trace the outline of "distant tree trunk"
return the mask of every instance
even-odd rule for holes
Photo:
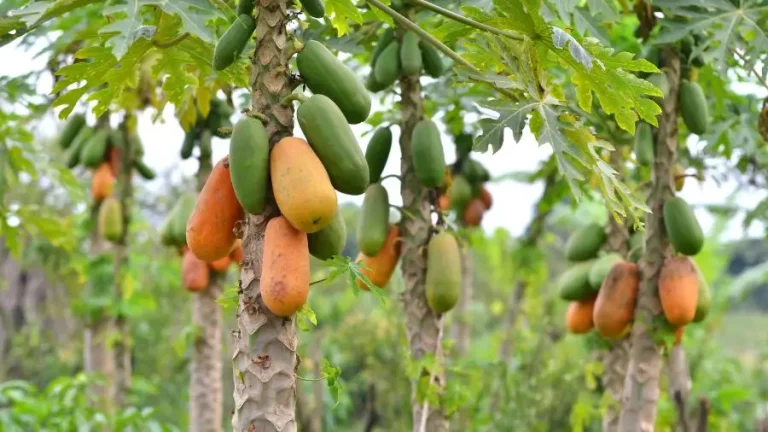
[[[687,401],[691,387],[691,383],[684,349],[681,344],[674,344],[669,353],[667,364],[668,382],[668,391],[670,399],[675,405],[678,415],[678,429],[687,432],[691,431],[690,426],[691,421],[687,409]]]
[[[603,379],[603,385],[610,398],[610,404],[606,407],[602,420],[603,432],[614,432],[618,431],[624,382],[628,364],[630,343],[627,336],[613,343],[611,347],[602,356],[604,368]],[[625,222],[620,224],[613,215],[609,215],[606,244],[604,248],[607,252],[616,252],[626,259],[628,252],[629,232]],[[620,174],[624,172],[624,155],[622,149],[618,148],[610,153],[610,165]]]
[[[619,431],[624,432],[644,432],[653,430],[656,416],[659,393],[659,380],[662,363],[661,349],[653,340],[653,321],[661,312],[658,294],[658,280],[665,258],[671,254],[671,249],[666,235],[662,209],[665,201],[674,195],[674,188],[672,174],[676,158],[677,140],[677,119],[678,97],[680,82],[680,60],[676,51],[670,47],[665,47],[662,52],[662,69],[666,75],[669,83],[669,92],[663,103],[663,112],[660,117],[659,126],[655,141],[655,152],[652,183],[647,202],[651,212],[647,217],[645,240],[645,254],[640,263],[642,277],[631,335],[630,361],[626,377]]]
[[[461,295],[455,312],[456,350],[457,357],[464,357],[469,350],[471,333],[470,306],[474,288],[474,266],[471,246],[467,244],[462,249],[462,276]]]
[[[234,334],[233,374],[235,406],[231,425],[235,432],[293,432],[297,431],[296,406],[297,331],[295,315],[288,318],[277,317],[268,310],[261,299],[259,284],[263,259],[263,244],[266,221],[277,211],[272,203],[264,214],[259,216],[246,215],[243,237],[244,260],[241,273],[239,302],[237,316],[237,329]],[[288,6],[293,3],[285,0],[261,0],[257,2],[256,35],[258,48],[252,57],[252,74],[251,78],[252,110],[264,115],[269,119],[265,126],[272,146],[283,137],[293,135],[293,107],[281,102],[294,88],[290,78],[289,60],[292,54],[293,43],[286,27],[288,20]]]
[[[429,308],[426,301],[425,286],[426,258],[424,252],[429,238],[432,225],[429,191],[421,184],[413,168],[411,151],[412,143],[411,136],[415,126],[424,116],[422,95],[418,75],[400,75],[401,99],[401,124],[400,145],[402,157],[401,162],[401,191],[404,213],[411,215],[401,220],[401,235],[406,240],[401,243],[402,253],[401,267],[405,286],[403,301],[405,311],[406,327],[411,359],[416,362],[428,355],[434,355],[437,359],[442,355],[441,350],[442,321],[440,316]],[[412,381],[411,401],[414,432],[440,432],[448,430],[448,422],[444,414],[439,408],[426,404],[418,398],[419,379]],[[445,377],[443,373],[438,373],[433,378],[433,382],[439,389],[445,385]],[[404,14],[412,20],[415,12],[410,9]],[[423,375],[429,375],[429,371],[423,370]]]

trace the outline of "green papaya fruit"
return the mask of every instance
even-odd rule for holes
[[[217,98],[213,98],[210,102],[210,106],[209,119],[212,114],[216,114],[227,119],[228,119],[233,115],[233,111],[229,104],[226,100]]]
[[[315,18],[322,19],[325,15],[325,6],[323,0],[300,0],[300,2],[304,8],[307,14]]]
[[[663,210],[664,223],[666,228],[667,235],[672,245],[676,251],[684,255],[692,256],[697,254],[703,247],[704,238],[702,229],[693,211],[686,201],[679,197],[674,197],[665,202]]]
[[[185,134],[183,143],[181,148],[180,155],[183,160],[185,160],[191,157],[196,139],[196,131],[193,129]]]
[[[173,218],[169,215],[165,220],[160,230],[161,235],[160,240],[162,245],[167,246],[174,246],[174,241],[171,228]]]
[[[412,155],[412,160],[415,173],[423,185],[429,188],[437,187],[443,185],[446,164],[439,132],[437,126],[433,121],[425,119],[418,122],[414,128],[412,135],[411,149]]]
[[[422,61],[425,72],[430,76],[434,78],[440,77],[444,71],[444,65],[440,54],[436,48],[430,44],[422,41],[419,44],[422,54]]]
[[[108,142],[109,130],[101,129],[96,131],[84,146],[80,155],[80,160],[83,165],[88,168],[97,168],[105,160]]]
[[[407,31],[402,38],[402,43],[400,49],[400,61],[403,74],[408,75],[417,75],[420,73],[422,66],[422,57],[419,45],[419,37],[412,31]]]
[[[382,33],[373,51],[370,64],[372,69],[380,55],[394,39],[394,30],[391,28],[386,28]]]
[[[376,80],[380,85],[386,88],[393,84],[397,79],[400,73],[400,43],[394,39],[383,51],[379,56],[374,66],[373,72]]]
[[[209,129],[205,129],[201,131],[199,141],[200,157],[204,159],[210,158],[212,154],[212,133]]]
[[[86,123],[86,119],[84,115],[80,114],[75,114],[70,117],[60,135],[59,140],[59,144],[62,149],[68,149],[77,135]]]
[[[255,29],[255,21],[250,14],[241,14],[228,28],[216,44],[214,51],[213,63],[214,67],[217,71],[223,70],[233,64],[241,54],[245,48]]]
[[[100,204],[98,216],[98,232],[103,238],[111,242],[115,243],[119,241],[123,233],[123,221],[122,206],[119,200],[112,197],[108,197]]]
[[[156,174],[152,168],[145,164],[142,159],[134,159],[133,164],[134,169],[138,172],[140,176],[146,180],[153,180],[156,176]]]
[[[679,102],[681,114],[686,125],[690,132],[698,135],[702,135],[706,132],[708,125],[708,107],[706,98],[702,89],[698,83],[685,80],[681,83]]]
[[[369,169],[369,182],[374,183],[379,181],[388,159],[392,144],[392,133],[389,127],[382,127],[375,131],[365,151],[365,156]]]
[[[196,196],[189,194],[183,194],[179,199],[170,213],[173,217],[170,228],[175,246],[181,246],[186,244],[186,228],[187,222],[196,204]]]
[[[462,277],[461,257],[458,244],[454,236],[447,232],[442,232],[435,235],[430,239],[427,250],[427,265],[425,283],[425,291],[428,305],[434,312],[441,313],[447,312],[455,306],[459,299]]]
[[[651,126],[641,121],[637,126],[634,139],[634,150],[638,165],[649,166],[653,164],[654,156],[654,149],[653,134]]]
[[[369,186],[366,191],[360,213],[357,229],[357,241],[359,250],[367,256],[372,257],[376,255],[384,245],[389,229],[389,203],[387,191],[380,183],[374,183]]]
[[[369,170],[366,160],[353,132],[340,109],[327,96],[315,94],[300,105],[297,111],[297,118],[301,129],[310,145],[323,164],[335,189],[340,192],[352,195],[359,195],[364,193],[369,183]]]
[[[374,93],[376,93],[387,88],[388,86],[382,84],[376,80],[373,70],[368,76],[365,85],[366,89]]]
[[[490,180],[490,174],[486,168],[477,160],[467,158],[463,162],[461,169],[461,172],[471,184],[476,185]]]
[[[255,7],[255,0],[238,0],[237,5],[237,15],[252,15]]]
[[[697,323],[703,321],[707,316],[711,308],[711,296],[710,289],[705,279],[698,268],[696,266],[699,278],[699,286],[696,310],[693,322]]]
[[[230,141],[229,154],[229,163],[231,180],[237,199],[244,209],[251,214],[258,215],[264,212],[267,197],[269,176],[269,137],[261,121],[250,117],[244,117],[235,124]]]
[[[623,260],[621,255],[617,253],[609,253],[598,258],[591,267],[588,277],[589,279],[589,283],[593,290],[599,290],[605,278],[615,264]]]
[[[578,301],[587,299],[596,292],[592,287],[589,281],[589,275],[593,262],[591,261],[583,261],[575,264],[566,270],[560,277],[557,283],[559,295],[562,299],[572,301]]]
[[[71,169],[77,166],[80,162],[80,156],[83,149],[95,132],[94,129],[86,126],[80,130],[67,151],[67,159],[66,163],[67,167]]]
[[[471,183],[462,175],[460,174],[453,177],[451,186],[448,190],[448,195],[452,208],[456,210],[460,214],[463,212],[469,202],[474,197]]]
[[[596,223],[590,223],[573,233],[565,245],[566,256],[569,261],[574,262],[586,261],[596,257],[599,251],[605,242],[606,236],[604,228],[600,225]]]
[[[130,141],[131,157],[135,159],[138,158],[143,158],[144,152],[143,144],[141,140],[138,135],[134,133],[129,135],[128,140]]]
[[[461,133],[455,137],[455,142],[457,159],[463,159],[471,153],[473,146],[473,136],[469,134]]]
[[[345,246],[347,238],[346,224],[341,211],[338,211],[331,223],[317,232],[308,234],[308,243],[310,255],[322,260],[327,260],[336,255],[341,255]]]
[[[309,40],[297,56],[297,65],[305,84],[315,94],[325,95],[336,104],[350,124],[357,124],[366,120],[370,114],[371,104],[371,97],[356,74],[351,70],[322,44],[313,40]]]
[[[232,124],[230,118],[232,112],[227,105],[227,109],[221,110],[211,110],[207,120],[208,130],[215,136],[222,138],[227,138],[228,134],[224,132],[221,128],[231,128]]]
[[[647,79],[648,81],[661,90],[664,96],[663,97],[667,96],[669,92],[669,83],[666,74],[662,72],[663,73],[658,73],[650,75]]]

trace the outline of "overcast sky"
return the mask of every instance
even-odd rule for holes
[[[169,105],[163,114],[165,121],[152,124],[150,112],[142,114],[139,119],[139,132],[145,148],[145,162],[159,172],[176,170],[178,176],[194,174],[197,168],[197,160],[180,161],[179,151],[183,138],[183,131],[173,116],[173,110]],[[483,227],[489,231],[499,227],[504,227],[516,235],[523,232],[532,214],[532,207],[542,192],[542,185],[530,185],[509,181],[490,183],[489,189],[494,198],[494,207],[484,216]],[[483,163],[494,177],[512,171],[531,171],[553,153],[548,145],[539,146],[527,130],[520,142],[515,143],[507,130],[503,148],[495,155],[474,153],[473,157]],[[678,194],[692,204],[721,204],[735,195],[735,203],[751,209],[766,196],[766,191],[737,191],[738,186],[734,183],[716,184],[712,181],[706,181],[702,184],[688,178],[684,190]],[[30,53],[22,52],[15,43],[0,49],[3,60],[0,64],[0,76],[15,76],[45,67],[46,58],[34,58]],[[393,126],[394,144],[384,174],[399,174],[400,153],[397,144],[399,129]],[[391,179],[384,182],[393,204],[401,204],[398,180]],[[224,156],[228,148],[228,140],[214,139],[213,152],[216,161]],[[739,238],[744,235],[739,219],[732,222],[727,232],[728,238]],[[454,160],[454,150],[450,137],[443,134],[444,151],[448,162]],[[697,208],[697,214],[705,231],[710,229],[713,219],[703,210]],[[369,137],[360,138],[361,134],[369,130],[370,126],[364,124],[352,127],[364,149]],[[50,91],[52,83],[50,76],[46,76],[38,82],[38,90],[44,94]],[[759,87],[745,86],[743,90],[765,98],[766,91]],[[46,122],[41,133],[52,135],[56,133],[56,125],[52,122]],[[762,226],[752,225],[749,236],[764,236]],[[341,195],[341,201],[362,202],[362,196],[356,197]],[[147,184],[149,188],[163,179],[159,178]],[[301,136],[301,131],[297,124],[294,131],[297,136]]]

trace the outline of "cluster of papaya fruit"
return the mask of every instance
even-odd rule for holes
[[[615,253],[598,254],[606,239],[604,228],[598,224],[592,223],[575,232],[566,243],[566,258],[574,264],[557,280],[560,298],[570,301],[566,314],[566,326],[569,332],[582,335],[595,327],[600,335],[608,339],[616,339],[624,336],[632,324],[641,275],[637,262],[639,244],[643,241],[641,233],[635,233],[630,240],[630,261]],[[704,321],[711,304],[709,289],[694,262],[688,256],[671,256],[664,262],[658,283],[658,292],[664,316],[671,327],[675,328],[677,341],[682,337],[682,328],[690,323]]]
[[[225,138],[229,135],[224,133],[222,128],[229,128],[232,126],[230,118],[234,113],[226,101],[215,98],[210,101],[210,110],[208,115],[205,119],[198,111],[197,121],[193,128],[185,133],[184,139],[181,147],[180,154],[182,160],[186,160],[192,156],[195,146],[199,149],[200,158],[209,159],[212,153],[211,140],[214,135],[220,138]]]
[[[371,56],[371,72],[366,82],[366,88],[372,92],[379,92],[393,85],[401,74],[410,76],[419,74],[422,69],[430,76],[434,78],[440,77],[444,71],[443,61],[438,51],[430,44],[419,40],[418,36],[413,31],[407,31],[403,34],[401,39],[396,38],[394,29],[388,27],[382,33]]]
[[[490,173],[480,162],[470,157],[473,139],[471,135],[465,134],[459,134],[455,140],[457,158],[456,162],[447,169],[445,186],[441,191],[438,200],[438,208],[444,212],[454,210],[464,225],[470,227],[479,226],[486,211],[491,208],[493,201],[492,196],[484,184],[490,180]]]

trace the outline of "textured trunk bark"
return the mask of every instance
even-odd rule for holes
[[[619,430],[623,432],[640,432],[653,431],[659,394],[659,379],[662,363],[661,349],[653,340],[653,320],[661,311],[658,295],[658,279],[664,260],[672,252],[666,235],[662,210],[665,200],[674,195],[674,189],[672,173],[675,162],[677,146],[677,110],[680,79],[680,59],[674,49],[667,47],[662,52],[662,69],[669,80],[669,93],[663,104],[663,112],[660,117],[658,132],[655,141],[655,153],[652,184],[647,203],[652,212],[647,217],[645,240],[645,254],[640,263],[642,277],[631,335],[630,359],[625,384]]]
[[[469,350],[471,333],[470,307],[473,294],[474,282],[474,266],[471,246],[467,245],[462,248],[462,278],[461,295],[455,313],[456,322],[455,326],[456,332],[456,351],[459,358],[464,357]]]
[[[684,349],[681,344],[676,344],[671,349],[667,360],[668,388],[670,399],[675,405],[678,416],[678,430],[685,432],[689,432],[691,420],[688,413],[687,406],[687,401],[691,387],[691,383]]]
[[[426,258],[423,252],[427,245],[432,224],[430,209],[429,190],[423,187],[416,175],[412,164],[411,137],[414,127],[424,117],[423,102],[418,75],[410,76],[400,75],[401,99],[401,126],[400,145],[402,157],[401,162],[401,192],[405,213],[410,217],[404,217],[401,223],[401,234],[405,240],[401,243],[402,251],[401,266],[405,287],[403,301],[411,359],[416,363],[426,355],[433,355],[438,359],[441,355],[442,319],[428,307],[425,294],[425,282]],[[413,432],[440,432],[448,430],[448,422],[444,414],[439,408],[423,403],[417,396],[419,379],[412,381],[411,403],[412,407]],[[444,374],[438,373],[433,378],[433,383],[441,389],[445,383]],[[407,16],[412,19],[414,11],[409,9]],[[422,374],[429,375],[429,371],[423,370]]]
[[[603,415],[602,424],[604,432],[614,432],[618,431],[621,408],[621,400],[628,363],[630,345],[629,338],[625,337],[621,340],[615,342],[602,356],[604,368],[603,385],[610,398],[610,402]],[[618,222],[613,216],[609,215],[606,244],[604,249],[609,252],[615,252],[626,258],[628,251],[629,233],[625,223]],[[621,175],[624,171],[624,156],[621,149],[616,149],[610,153],[610,165]]]
[[[294,316],[287,318],[276,317],[266,307],[261,298],[259,285],[263,256],[264,229],[267,221],[276,211],[272,204],[265,214],[258,216],[247,215],[243,236],[244,260],[241,273],[239,302],[237,316],[237,329],[234,334],[233,373],[235,406],[231,426],[235,432],[293,432],[297,430],[295,410],[296,405],[297,331]],[[258,48],[252,58],[252,109],[266,116],[269,121],[265,124],[272,146],[281,138],[291,135],[293,130],[293,107],[282,103],[282,99],[292,92],[289,62],[292,46],[292,40],[286,29],[289,2],[285,0],[259,0],[257,4],[256,33]]]

